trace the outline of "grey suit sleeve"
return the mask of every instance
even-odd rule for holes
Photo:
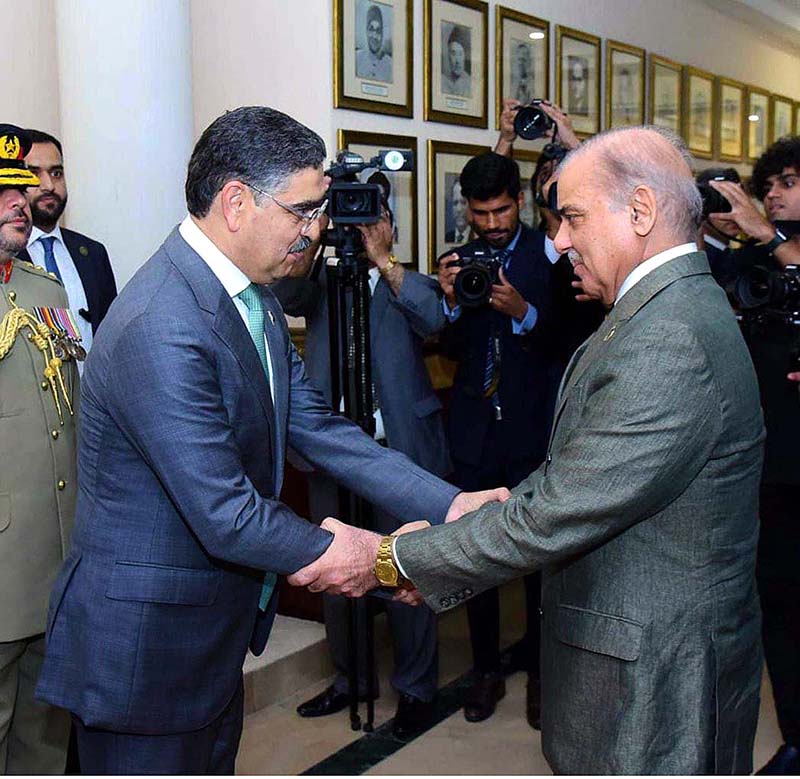
[[[391,303],[401,310],[415,333],[424,339],[442,329],[446,323],[446,319],[441,303],[440,287],[436,281],[422,274],[406,269],[398,296],[390,295]]]
[[[441,611],[483,590],[591,548],[662,509],[681,493],[706,463],[721,430],[720,395],[706,354],[695,336],[683,325],[662,321],[626,335],[607,351],[597,369],[591,369],[571,391],[566,404],[579,404],[578,421],[553,453],[552,464],[543,466],[514,489],[514,497],[504,504],[491,504],[452,524],[399,537],[396,546],[397,557],[432,609]]]

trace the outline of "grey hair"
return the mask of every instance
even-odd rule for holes
[[[573,159],[586,154],[596,147],[601,153],[601,160],[593,172],[594,181],[608,194],[611,209],[620,209],[629,206],[632,193],[640,185],[648,186],[654,191],[658,209],[679,239],[687,241],[695,240],[702,218],[702,201],[691,172],[692,160],[685,143],[676,133],[663,128],[649,125],[608,130],[595,136],[570,153],[565,159],[561,168]]]

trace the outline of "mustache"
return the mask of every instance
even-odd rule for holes
[[[14,213],[4,218],[0,219],[0,226],[2,226],[20,218],[24,219],[27,224],[31,221],[28,216],[24,210],[19,210]]]
[[[289,248],[288,253],[292,254],[304,252],[306,250],[311,246],[312,240],[307,236],[301,235],[295,243]]]
[[[570,262],[573,267],[583,262],[581,255],[574,249],[569,249],[567,253],[568,258]]]

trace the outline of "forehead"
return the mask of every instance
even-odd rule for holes
[[[800,175],[795,167],[791,166],[787,167],[784,167],[781,173],[772,175],[767,177],[767,181],[774,182],[778,177],[791,175],[796,176]]]
[[[474,211],[491,211],[503,208],[516,203],[516,200],[509,195],[507,191],[495,197],[485,200],[479,200],[471,197],[468,201],[470,209]]]
[[[559,168],[558,185],[559,207],[563,207],[568,198],[573,199],[585,197],[591,191],[591,169],[596,166],[592,161],[590,153],[569,160]]]
[[[62,165],[62,157],[57,148],[52,142],[42,142],[40,143],[34,143],[25,159],[30,164],[39,167],[46,165]]]

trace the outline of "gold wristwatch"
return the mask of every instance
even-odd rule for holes
[[[374,571],[376,577],[382,586],[395,588],[406,585],[408,582],[400,573],[394,560],[392,552],[393,537],[389,536],[382,539],[379,546]]]
[[[398,263],[396,256],[391,252],[388,259],[387,264],[379,269],[380,275],[385,275],[391,271]]]

